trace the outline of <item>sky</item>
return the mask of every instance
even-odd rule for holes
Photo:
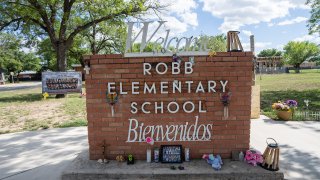
[[[156,20],[160,18],[166,21],[165,26],[159,30],[159,35],[163,36],[166,29],[170,29],[170,36],[184,37],[197,36],[202,34],[209,35],[225,34],[230,30],[236,30],[240,31],[240,39],[245,51],[250,51],[249,36],[255,35],[255,40],[256,54],[263,49],[272,48],[276,48],[282,50],[283,46],[291,40],[298,41],[308,40],[320,44],[320,39],[319,35],[308,35],[307,21],[310,16],[310,7],[305,5],[305,0],[173,0],[160,0],[160,3],[166,5],[166,10],[161,12],[157,17],[154,14],[146,15],[146,17]],[[155,23],[150,26],[150,32],[158,25]]]

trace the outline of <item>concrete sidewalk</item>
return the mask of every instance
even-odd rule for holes
[[[282,172],[284,172],[286,179],[298,179],[311,180],[320,179],[320,122],[308,121],[303,122],[291,121],[276,121],[272,120],[265,116],[260,116],[260,119],[256,120],[251,120],[251,137],[250,141],[252,146],[258,150],[263,152],[266,147],[266,138],[271,137],[275,139],[280,146],[280,168]]]
[[[0,135],[0,180],[4,179],[9,180],[34,180],[38,179],[54,180],[60,179],[61,173],[70,162],[83,150],[88,149],[87,138],[87,127],[81,127],[79,128],[66,128],[45,130],[10,134]]]
[[[42,83],[41,81],[30,81],[32,82],[28,82],[12,83],[14,84],[9,83],[4,85],[0,85],[0,92],[3,91],[9,91],[13,90],[26,89],[38,87],[41,87]]]
[[[33,180],[37,179],[54,180],[60,179],[60,175],[67,165],[81,152],[88,149],[87,138],[87,130],[85,126],[78,128],[53,129],[47,130],[0,135],[0,180]],[[276,139],[280,146],[280,170],[285,173],[285,179],[319,179],[320,175],[320,122],[294,122],[274,121],[262,115],[259,120],[251,120],[251,146],[263,152],[266,146],[265,140],[268,136]]]

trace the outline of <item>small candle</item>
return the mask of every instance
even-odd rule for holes
[[[189,148],[185,148],[185,160],[186,162],[190,161],[190,149]]]
[[[151,163],[151,149],[147,149],[147,162],[150,163]]]

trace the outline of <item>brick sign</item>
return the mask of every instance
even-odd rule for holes
[[[90,73],[86,75],[87,104],[90,159],[102,158],[102,146],[105,141],[107,145],[107,158],[113,158],[120,154],[132,154],[138,159],[145,159],[146,150],[148,145],[144,140],[148,137],[152,137],[155,142],[155,146],[175,144],[190,148],[190,155],[195,158],[200,158],[203,153],[217,153],[225,157],[229,157],[232,150],[244,150],[249,148],[251,91],[252,73],[252,52],[227,52],[218,54],[212,57],[204,56],[194,56],[194,63],[189,62],[189,57],[182,57],[182,63],[172,62],[172,56],[164,57],[126,58],[119,55],[94,55],[85,57],[90,63]],[[225,107],[221,100],[221,95],[228,92],[232,94],[228,107],[228,116],[226,116]],[[107,102],[107,94],[118,94],[118,102],[112,105]],[[114,108],[114,114],[110,109]]]

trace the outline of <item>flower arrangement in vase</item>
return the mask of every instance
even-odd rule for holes
[[[278,103],[273,103],[271,108],[275,110],[277,115],[279,119],[286,120],[292,120],[293,118],[294,112],[297,107],[298,104],[297,101],[293,100],[287,100],[283,102],[281,101],[276,102]]]

